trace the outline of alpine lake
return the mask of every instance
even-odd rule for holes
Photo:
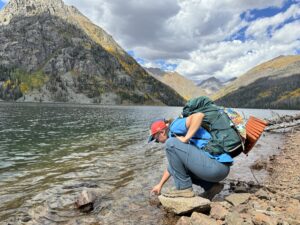
[[[85,224],[91,221],[98,221],[102,224],[168,224],[170,220],[169,215],[158,205],[156,197],[150,195],[151,188],[158,183],[167,164],[163,145],[155,143],[147,143],[150,121],[160,118],[175,118],[180,115],[182,107],[123,106],[111,106],[43,103],[14,103],[0,102],[0,224],[67,224],[71,221],[75,221],[79,224]],[[267,172],[261,171],[254,174],[250,171],[249,167],[255,160],[265,158],[279,153],[283,137],[279,134],[272,134],[266,133],[259,141],[256,148],[250,152],[249,156],[241,155],[237,157],[227,180],[239,180],[261,182],[265,179]],[[85,213],[78,210],[74,205],[75,200],[84,189],[97,189],[99,193],[97,204],[91,212]],[[253,109],[237,109],[246,118],[252,115],[261,118],[269,118],[275,115],[295,114],[300,111],[267,110]],[[171,188],[173,183],[171,179],[164,188]],[[225,196],[229,189],[225,187],[221,194]],[[195,187],[195,190],[201,192],[201,188]]]

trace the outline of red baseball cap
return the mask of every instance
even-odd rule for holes
[[[148,143],[154,140],[154,135],[160,131],[161,131],[168,127],[167,126],[164,120],[165,119],[162,119],[155,121],[151,124],[150,129],[150,135],[148,139]]]

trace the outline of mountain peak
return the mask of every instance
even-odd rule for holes
[[[151,74],[159,76],[163,76],[166,72],[159,68],[150,67],[148,68],[143,68],[147,70],[146,71],[150,73]]]
[[[223,85],[221,81],[214,77],[211,77],[203,81],[199,84],[198,85],[198,86],[206,91],[208,95],[210,95],[214,93],[220,89]]]
[[[12,10],[25,13],[24,12],[28,13],[37,12],[40,10],[47,10],[51,8],[56,9],[61,8],[66,6],[62,0],[10,0],[7,5],[6,8],[10,8]],[[26,9],[25,10],[25,11],[22,10]]]
[[[207,83],[212,83],[213,82],[214,83],[221,84],[221,81],[216,78],[214,77],[215,76],[211,77],[207,79],[202,81],[199,85],[200,86],[201,86]]]
[[[38,16],[44,14],[51,16],[57,17],[65,21],[78,27],[83,30],[90,37],[108,51],[121,55],[121,57],[125,54],[121,47],[114,41],[112,37],[105,32],[102,28],[98,26],[93,24],[89,19],[73,6],[71,6],[64,4],[63,0],[10,0],[6,6],[0,12],[0,26],[9,24],[13,18],[20,17],[31,17]]]
[[[5,25],[8,24],[13,17],[20,16],[33,16],[45,13],[57,16],[63,18],[67,16],[68,12],[75,9],[74,7],[68,6],[64,4],[63,0],[10,0],[8,3],[0,13],[0,26],[1,24]]]

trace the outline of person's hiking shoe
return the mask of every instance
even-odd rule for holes
[[[163,196],[171,198],[181,197],[185,197],[188,198],[195,197],[195,193],[194,193],[192,188],[186,188],[188,189],[178,190],[171,190],[165,193],[162,193]]]
[[[215,184],[208,190],[200,194],[200,197],[206,198],[210,200],[211,201],[215,196],[216,195],[222,191],[224,187],[224,184],[220,183],[217,183]]]

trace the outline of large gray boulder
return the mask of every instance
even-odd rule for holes
[[[176,198],[171,198],[161,195],[160,194],[159,199],[162,205],[169,211],[180,215],[189,213],[193,211],[202,212],[207,212],[210,208],[210,204],[211,202],[207,199],[196,196],[197,197],[187,198],[180,197]]]

